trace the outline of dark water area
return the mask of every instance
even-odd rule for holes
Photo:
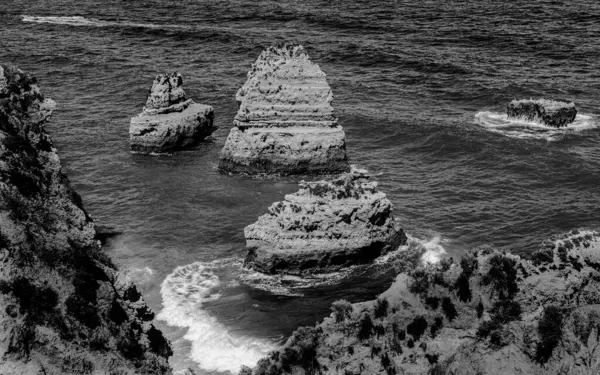
[[[171,361],[177,370],[190,366],[201,373],[218,373],[249,364],[300,325],[312,324],[327,315],[329,304],[340,297],[356,301],[375,297],[391,282],[391,274],[347,280],[341,284],[304,290],[303,296],[283,296],[252,288],[239,281],[239,261],[244,254],[243,228],[265,212],[268,206],[297,189],[297,178],[256,178],[221,175],[215,168],[237,108],[235,95],[252,63],[265,47],[280,42],[299,42],[327,75],[335,97],[334,104],[347,137],[347,151],[352,163],[371,172],[395,206],[395,214],[407,232],[429,246],[455,256],[484,243],[522,253],[533,251],[544,238],[573,228],[600,228],[600,45],[600,3],[593,1],[446,1],[234,1],[3,0],[0,10],[0,63],[12,63],[38,77],[43,92],[59,104],[48,127],[68,174],[94,220],[122,228],[126,232],[107,247],[119,266],[128,269],[161,319],[155,323],[172,339],[176,354]],[[216,108],[214,142],[205,142],[196,149],[161,158],[129,154],[128,120],[140,112],[155,74],[165,71],[180,71],[188,97]],[[500,117],[510,99],[532,97],[575,101],[582,124],[573,130],[549,131],[524,127],[503,128],[476,121],[479,113]],[[169,278],[178,289],[160,290],[164,280]]]

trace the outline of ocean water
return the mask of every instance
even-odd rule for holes
[[[171,339],[176,355],[170,360],[177,371],[190,367],[200,374],[224,374],[238,370],[241,364],[252,365],[261,355],[280,344],[299,325],[313,324],[327,315],[329,303],[341,298],[357,301],[373,298],[388,286],[395,272],[386,258],[368,270],[311,281],[270,279],[241,270],[244,248],[243,228],[265,212],[269,205],[296,190],[299,177],[264,179],[223,175],[217,171],[218,157],[236,112],[235,91],[244,83],[247,71],[263,48],[283,41],[300,42],[328,76],[335,98],[334,104],[347,136],[347,151],[352,164],[368,169],[394,204],[396,217],[411,237],[412,245],[430,249],[426,262],[447,255],[456,256],[473,247],[487,243],[522,254],[536,249],[543,238],[575,228],[600,228],[600,2],[589,0],[559,1],[421,1],[310,0],[304,1],[188,0],[3,0],[0,6],[0,62],[14,64],[38,76],[43,92],[59,104],[49,127],[67,173],[96,222],[120,227],[125,232],[106,247],[120,267],[129,271],[158,315],[157,325]],[[128,119],[140,112],[155,74],[165,71],[181,71],[187,96],[215,107],[217,129],[211,141],[172,156],[152,157],[129,154]],[[503,113],[510,99],[542,97],[574,101],[580,111],[574,128],[556,131],[531,123],[508,121]]]

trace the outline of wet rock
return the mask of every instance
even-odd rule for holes
[[[152,313],[133,284],[123,278],[110,259],[99,245],[94,223],[83,207],[81,198],[72,188],[67,177],[62,173],[60,160],[44,127],[55,105],[40,92],[35,78],[15,68],[0,65],[0,229],[0,342],[0,374],[171,374],[167,359],[172,353],[168,341],[152,324]]]
[[[333,95],[324,74],[318,65],[310,61],[306,52],[302,46],[288,44],[277,47],[271,47],[261,53],[249,72],[247,81],[238,91],[236,95],[239,107],[232,129],[221,153],[219,168],[227,172],[255,174],[311,174],[348,172],[349,168],[345,147],[345,134],[338,122],[332,106]]]
[[[508,104],[507,109],[508,118],[522,118],[531,121],[537,121],[549,126],[560,128],[566,126],[574,121],[577,113],[577,110],[573,102],[570,103],[544,99],[530,100],[514,100]]]
[[[214,109],[207,105],[194,103],[193,99],[187,99],[182,87],[183,83],[182,76],[178,73],[158,74],[154,81],[144,109],[139,115],[131,119],[129,134],[130,134],[131,151],[137,153],[156,154],[167,153],[192,147],[213,132]]]
[[[301,182],[297,193],[284,196],[286,200],[272,204],[268,213],[260,217],[257,222],[244,228],[248,252],[245,265],[261,272],[271,274],[304,274],[334,271],[355,264],[367,263],[383,254],[395,250],[406,242],[406,236],[394,221],[391,202],[387,199],[384,193],[377,191],[377,183],[371,180],[365,171],[353,170],[352,173],[343,175],[330,181]]]

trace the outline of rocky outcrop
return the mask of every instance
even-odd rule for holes
[[[244,368],[242,373],[259,375],[266,374],[407,374],[472,375],[512,374],[550,375],[567,374],[578,375],[600,373],[600,233],[591,231],[574,231],[546,242],[528,260],[486,246],[465,254],[457,263],[448,258],[439,264],[399,274],[392,286],[374,301],[352,304],[342,300],[332,304],[332,315],[315,327],[299,328],[281,348],[260,361],[255,369]]]
[[[533,100],[514,100],[509,103],[507,107],[507,113],[509,118],[520,118],[532,121],[540,122],[546,125],[558,128],[566,126],[574,121],[577,114],[577,110],[573,102],[568,103],[564,102],[543,99]]]
[[[271,205],[268,213],[260,217],[257,222],[244,228],[248,252],[245,262],[246,266],[267,274],[302,274],[334,271],[355,264],[367,263],[383,254],[395,250],[406,242],[406,235],[397,225],[392,214],[392,205],[385,195],[377,190],[377,183],[371,180],[365,171],[355,170],[330,181],[301,182],[298,192],[285,196],[285,200]]]
[[[182,76],[178,73],[157,75],[154,81],[143,112],[131,119],[129,134],[130,134],[131,151],[137,153],[156,154],[167,153],[188,148],[193,146],[213,132],[214,109],[207,105],[194,103],[193,99],[187,99],[182,87],[183,83]]]
[[[248,79],[236,96],[239,106],[233,127],[222,151],[219,168],[224,171],[238,173],[259,174],[263,173],[290,174],[310,174],[347,172],[349,168],[345,147],[345,133],[339,125],[332,106],[333,94],[326,80],[326,76],[317,65],[311,62],[302,46],[287,44],[279,47],[271,47],[261,53],[248,74]]]
[[[62,173],[60,161],[50,138],[44,129],[44,124],[53,111],[54,103],[40,93],[35,78],[12,67],[0,66],[0,374],[171,374],[167,359],[172,353],[169,343],[152,324],[153,314],[136,288],[126,276],[120,274],[100,246],[93,221],[83,208],[81,198],[72,188],[67,177]]]

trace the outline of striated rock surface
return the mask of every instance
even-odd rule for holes
[[[0,66],[0,375],[21,374],[171,374],[167,359],[172,353],[169,343],[152,324],[154,315],[128,277],[121,274],[102,250],[98,241],[94,223],[83,208],[81,199],[62,172],[60,161],[44,126],[55,105],[41,94],[34,78],[12,67]]]
[[[345,150],[345,133],[339,125],[332,106],[333,95],[325,76],[317,64],[312,63],[302,46],[287,44],[279,47],[271,47],[261,53],[248,74],[248,79],[236,95],[239,106],[233,127],[221,153],[220,169],[229,172],[255,174],[266,173],[289,174],[335,173],[350,171]]]
[[[244,368],[242,374],[358,374],[515,375],[519,374],[540,375],[579,375],[600,373],[600,233],[593,231],[574,231],[542,243],[540,250],[527,259],[485,246],[465,254],[458,262],[448,258],[437,265],[399,274],[391,287],[374,301],[354,304],[343,301],[333,303],[331,316],[315,327],[299,328],[281,348],[260,361],[254,369]]]
[[[547,125],[559,128],[567,125],[573,122],[577,114],[577,110],[573,102],[568,103],[564,102],[543,99],[533,100],[514,100],[509,103],[507,107],[507,113],[509,118],[523,118],[530,121],[537,121]]]
[[[331,181],[301,182],[298,192],[285,196],[285,200],[271,205],[268,213],[260,217],[257,222],[244,228],[248,252],[245,262],[246,266],[267,274],[300,274],[335,271],[350,265],[369,262],[381,255],[395,250],[407,241],[403,230],[397,227],[392,214],[392,205],[385,195],[376,189],[377,183],[370,180],[365,171],[353,170],[352,173],[343,175]]]
[[[212,133],[213,129],[214,112],[211,106],[196,103],[191,99],[187,99],[182,87],[183,83],[182,76],[178,73],[160,74],[156,76],[146,103],[142,113],[131,119],[129,132],[132,152],[152,154],[168,153],[193,146]]]

